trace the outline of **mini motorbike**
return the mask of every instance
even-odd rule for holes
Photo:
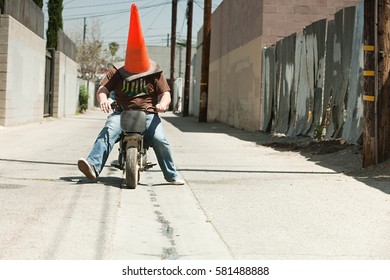
[[[143,110],[125,110],[115,101],[110,105],[116,111],[121,112],[120,123],[122,131],[119,141],[119,154],[117,162],[112,163],[112,166],[123,171],[126,181],[126,186],[131,189],[135,189],[140,179],[140,173],[156,165],[147,161],[147,153],[149,146],[147,142],[144,138],[144,134],[146,130],[146,116],[149,109],[157,109],[154,107],[149,107]]]

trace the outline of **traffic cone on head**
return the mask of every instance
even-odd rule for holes
[[[127,45],[125,62],[124,69],[128,72],[133,74],[137,74],[148,71],[150,67],[150,62],[145,43],[140,22],[138,10],[136,4],[132,4],[131,9],[130,22]]]
[[[140,18],[136,4],[132,4],[131,9],[130,20],[126,52],[125,62],[124,66],[119,69],[119,71],[124,78],[129,81],[151,74],[155,73],[159,70],[159,66],[154,61],[149,59],[149,58],[144,39],[140,22]]]

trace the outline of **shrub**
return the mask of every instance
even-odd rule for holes
[[[88,101],[89,97],[88,92],[85,86],[83,85],[80,86],[79,95],[79,112],[81,113],[85,112],[88,108]]]

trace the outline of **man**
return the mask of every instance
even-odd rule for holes
[[[130,24],[125,63],[119,70],[114,67],[110,70],[102,81],[97,92],[97,97],[102,111],[108,113],[111,111],[109,95],[114,92],[116,102],[126,109],[145,109],[151,106],[156,107],[157,112],[161,113],[166,111],[171,101],[168,84],[162,72],[154,61],[150,60],[147,53],[141,29],[137,7],[133,4],[131,10]],[[86,159],[81,158],[78,162],[78,168],[89,180],[95,180],[99,175],[103,168],[114,145],[120,137],[121,132],[119,112],[113,112],[107,119],[105,125],[99,134],[90,153]],[[166,181],[175,185],[183,185],[184,181],[180,180],[173,161],[172,154],[169,143],[166,139],[162,124],[159,115],[152,111],[147,114],[147,129],[145,133],[145,138],[149,145],[153,147],[158,162]]]

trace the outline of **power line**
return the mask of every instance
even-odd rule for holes
[[[87,5],[81,6],[65,7],[65,5],[75,1],[76,0],[73,0],[65,4],[64,5],[64,9],[68,10],[73,9],[91,8],[95,7],[108,6],[118,5],[125,4],[129,4],[135,1],[127,0],[129,1],[113,2],[109,2],[101,4]],[[155,2],[155,0],[138,0],[138,2],[145,1],[151,1]]]
[[[69,17],[64,17],[63,20],[74,20],[81,19],[85,17],[93,18],[96,17],[101,17],[119,14],[126,13],[130,12],[128,8],[125,9],[99,12],[77,14]],[[170,2],[163,2],[159,4],[150,5],[146,6],[139,6],[138,9],[140,10],[158,7],[160,6],[164,6],[168,4],[170,4]]]
[[[75,9],[87,8],[103,6],[107,6],[118,5],[123,4],[130,3],[133,1],[125,1],[121,2],[108,3],[102,4],[88,5],[82,6],[66,7],[64,7],[64,11],[66,8],[66,10]],[[72,0],[71,2],[73,2]]]
[[[126,10],[118,10],[109,12],[99,13],[86,13],[63,18],[64,21],[69,20],[75,20],[82,19],[86,17],[91,18],[108,16],[113,15],[125,13],[129,13],[128,9],[124,9]]]

